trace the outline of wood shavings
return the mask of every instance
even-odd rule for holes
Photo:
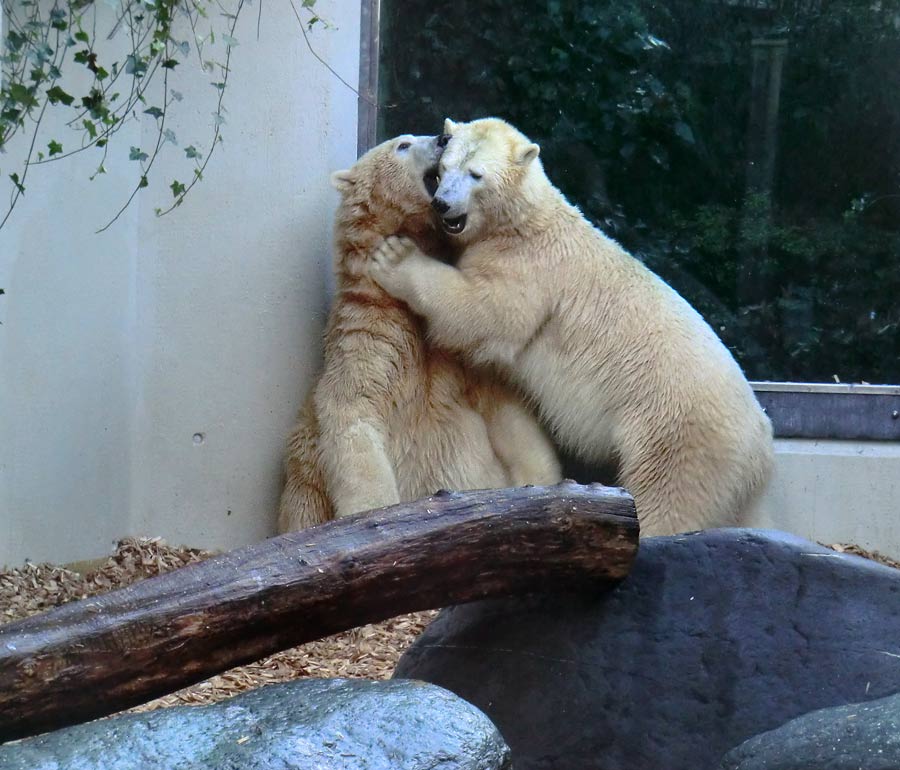
[[[133,709],[138,712],[173,705],[199,705],[215,702],[262,685],[305,677],[335,677],[385,679],[390,677],[401,654],[436,615],[438,611],[424,611],[361,627],[278,653],[251,664],[239,667]],[[0,623],[16,620],[45,611],[61,604],[127,586],[144,578],[158,575],[212,556],[213,552],[196,549],[170,547],[161,538],[127,538],[119,543],[114,553],[99,567],[84,574],[53,565],[27,563],[21,568],[0,570]]]

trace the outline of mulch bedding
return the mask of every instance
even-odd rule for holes
[[[436,611],[424,611],[361,627],[281,652],[251,664],[237,668],[133,709],[143,711],[166,706],[208,704],[265,684],[305,677],[353,677],[373,679],[389,679],[400,656],[436,615]],[[119,543],[114,553],[100,566],[84,574],[57,565],[25,563],[23,567],[0,570],[0,624],[34,615],[70,601],[82,599],[111,590],[200,561],[214,554],[208,551],[167,545],[161,538],[128,538]],[[900,569],[900,562],[852,545],[837,544],[829,546],[837,551],[859,555]]]

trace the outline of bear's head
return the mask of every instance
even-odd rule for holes
[[[486,118],[464,123],[456,123],[447,118],[444,125],[444,134],[437,143],[447,143],[439,163],[439,184],[433,196],[432,206],[439,216],[443,230],[450,235],[470,242],[486,229],[500,226],[509,219],[510,203],[520,199],[532,171],[540,170],[539,156],[540,148],[512,126],[499,118]]]
[[[340,192],[344,202],[352,205],[366,203],[377,217],[405,217],[427,214],[432,195],[437,187],[437,164],[444,148],[439,137],[403,135],[381,143],[364,154],[351,168],[335,172],[331,177],[333,186]]]
[[[389,235],[398,234],[411,237],[424,252],[435,258],[451,264],[458,258],[461,247],[443,234],[431,205],[431,198],[437,187],[437,165],[446,143],[445,137],[403,135],[386,141],[369,150],[350,168],[332,174],[332,184],[340,192],[342,200],[337,212],[335,223],[338,236],[338,258],[344,262],[340,267],[349,274],[360,275],[364,273],[363,264],[373,248]]]

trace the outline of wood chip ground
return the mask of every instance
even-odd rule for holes
[[[400,656],[436,615],[436,611],[424,611],[361,627],[276,654],[255,663],[234,669],[134,709],[145,710],[171,705],[211,703],[261,685],[304,677],[352,677],[374,679],[388,679]],[[19,568],[0,570],[0,623],[21,619],[69,602],[108,591],[203,560],[214,554],[199,549],[170,547],[161,538],[128,538],[119,543],[114,553],[100,566],[83,574],[57,565],[27,563]],[[833,544],[832,549],[873,559],[899,569],[900,562],[862,549],[855,545]]]

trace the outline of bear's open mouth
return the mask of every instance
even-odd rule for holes
[[[467,214],[456,217],[442,218],[441,221],[443,229],[449,234],[459,234],[466,228]]]

